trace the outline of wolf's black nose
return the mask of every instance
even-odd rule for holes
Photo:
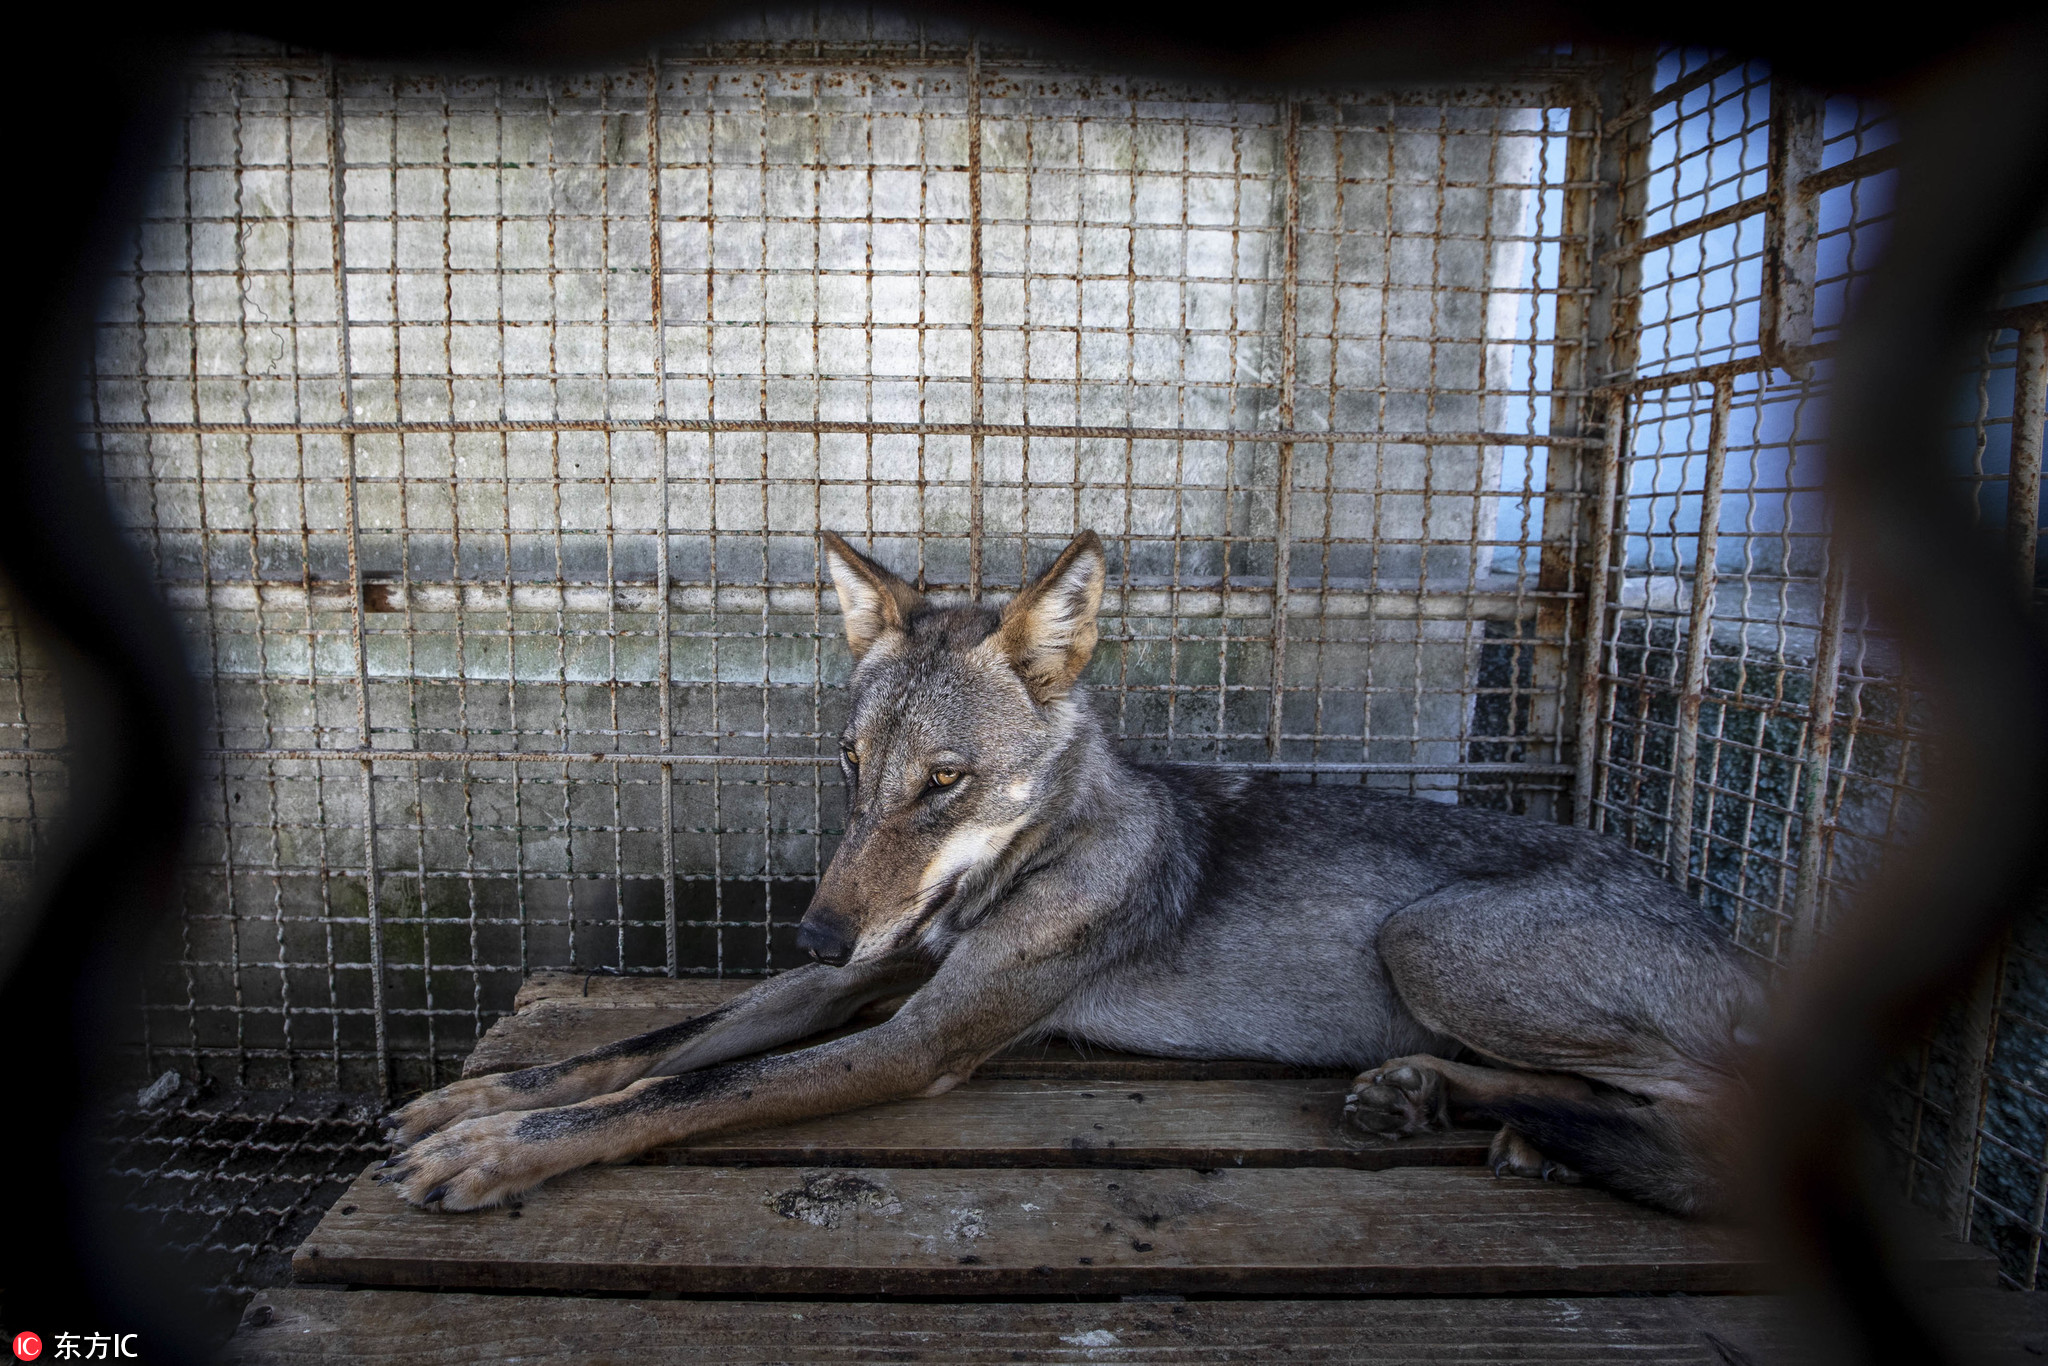
[[[796,940],[798,947],[822,962],[833,965],[842,965],[850,959],[856,938],[849,923],[842,917],[828,910],[812,907],[805,915],[799,925]]]

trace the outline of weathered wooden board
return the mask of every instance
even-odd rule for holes
[[[969,1167],[1047,1166],[1188,1167],[1342,1166],[1362,1169],[1483,1163],[1491,1132],[1462,1130],[1391,1141],[1366,1137],[1339,1124],[1344,1081],[1172,1081],[1110,1085],[1089,1081],[1013,1081],[976,1078],[940,1097],[907,1100],[794,1124],[710,1137],[654,1151],[645,1160],[678,1164]]]
[[[257,1293],[221,1359],[225,1366],[321,1366],[362,1361],[447,1366],[483,1361],[668,1366],[758,1366],[796,1361],[826,1366],[881,1361],[962,1363],[1150,1361],[1208,1362],[1623,1363],[1665,1366],[1785,1366],[1812,1361],[1795,1307],[1770,1297],[1304,1301],[1270,1300],[1163,1303],[908,1303],[653,1301],[639,1299],[284,1289]],[[1939,1297],[1940,1317],[1958,1326],[1958,1356],[1993,1363],[2037,1362],[2048,1345],[2048,1296],[1964,1290]]]
[[[463,1067],[463,1076],[477,1076],[563,1059],[606,1043],[688,1019],[715,1007],[731,994],[728,983],[654,981],[678,998],[661,1004],[648,979],[592,979],[593,992],[604,982],[633,985],[636,994],[588,1002],[574,997],[543,997],[492,1024]],[[1135,1082],[1175,1079],[1269,1079],[1344,1075],[1340,1070],[1300,1068],[1253,1060],[1189,1060],[1143,1057],[1074,1045],[1063,1040],[1015,1045],[982,1065],[977,1076],[1014,1079],[1086,1077]]]
[[[1596,1190],[1509,1179],[1463,1168],[1094,1171],[1066,1169],[791,1169],[639,1166],[583,1169],[542,1186],[518,1209],[449,1216],[411,1209],[364,1173],[301,1247],[293,1262],[298,1280],[402,1287],[878,1295],[1022,1295],[1175,1292],[1410,1294],[1720,1292],[1766,1288],[1770,1277],[1750,1239],[1733,1230],[1661,1216]],[[1991,1284],[1994,1263],[1983,1251],[1949,1243],[1931,1252],[1924,1278],[1939,1284]]]

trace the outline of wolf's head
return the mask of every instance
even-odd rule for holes
[[[935,608],[910,585],[828,532],[823,540],[856,666],[840,761],[848,799],[846,833],[799,928],[798,945],[828,964],[885,956],[909,948],[926,928],[981,903],[1029,846],[1032,828],[1047,809],[1058,761],[1086,724],[1073,690],[1094,649],[1105,570],[1101,542],[1091,530],[1078,536],[1045,574],[1022,590],[1000,613],[980,607]]]

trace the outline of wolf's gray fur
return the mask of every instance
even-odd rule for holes
[[[1346,1105],[1353,1124],[1394,1135],[1450,1123],[1499,1122],[1495,1169],[1569,1180],[1584,1174],[1643,1200],[1688,1212],[1727,1200],[1726,1149],[1742,1042],[1761,1014],[1758,984],[1698,907],[1615,841],[1585,831],[1354,788],[1244,779],[1203,767],[1133,764],[1116,753],[1075,682],[1094,648],[1104,556],[1089,532],[1004,610],[938,607],[834,536],[826,546],[857,664],[843,761],[849,799],[847,832],[799,932],[822,964],[776,977],[708,1017],[543,1068],[463,1082],[415,1101],[391,1120],[408,1150],[385,1172],[411,1200],[461,1209],[492,1203],[561,1170],[701,1132],[944,1090],[1013,1038],[1049,1032],[1144,1054],[1252,1058],[1364,1069]],[[732,1060],[845,1021],[866,1002],[918,987],[885,1025],[791,1055]]]

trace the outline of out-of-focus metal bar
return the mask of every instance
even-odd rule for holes
[[[1791,909],[1791,956],[1805,957],[1816,945],[1819,929],[1819,900],[1823,871],[1827,796],[1846,609],[1847,555],[1841,547],[1831,547],[1820,629],[1810,691],[1809,716],[1799,798],[1801,834]]]
[[[345,465],[344,477],[346,549],[350,583],[351,638],[357,685],[358,744],[365,751],[372,747],[368,705],[368,673],[363,614],[364,583],[359,549],[360,513],[354,422],[353,365],[347,287],[344,136],[338,67],[330,60],[328,67],[327,121],[333,275],[337,328],[338,395],[344,419],[341,441]],[[390,1072],[387,1042],[383,929],[379,891],[373,763],[366,759],[361,766],[364,837],[364,872],[378,1094],[381,1100],[389,1100]]]
[[[970,43],[966,65],[967,173],[970,316],[970,392],[969,593],[978,602],[982,591],[984,522],[983,470],[984,412],[984,304],[981,83],[978,38]]]
[[[2035,583],[2041,497],[2044,424],[2048,424],[2048,323],[2020,330],[2016,364],[2014,409],[2007,497],[2007,554],[2020,593],[2031,596]]]
[[[1327,444],[1384,444],[1430,446],[1511,445],[1597,449],[1599,440],[1580,436],[1491,432],[1327,430],[1142,427],[1013,423],[909,423],[858,421],[664,418],[643,420],[615,419],[507,420],[319,423],[105,423],[83,426],[80,430],[103,435],[423,435],[604,433],[639,432],[730,434],[970,436],[978,447],[982,437],[1014,437],[1026,440],[1083,439],[1222,442],[1263,441]],[[1649,388],[1681,382],[1667,376],[1641,382]]]
[[[1284,173],[1286,177],[1280,334],[1281,352],[1279,419],[1282,428],[1292,431],[1295,421],[1300,199],[1300,101],[1289,99],[1285,113]],[[1291,588],[1292,489],[1295,443],[1284,439],[1279,446],[1276,472],[1273,595],[1271,627],[1271,665],[1272,687],[1267,740],[1268,758],[1278,759],[1285,705],[1287,633]]]
[[[1706,685],[1706,659],[1712,626],[1717,579],[1718,525],[1726,456],[1727,426],[1732,398],[1732,383],[1723,379],[1714,386],[1709,442],[1702,488],[1683,687],[1679,702],[1667,831],[1666,863],[1673,880],[1688,888],[1692,842],[1693,790],[1698,751],[1699,719]]]
[[[1942,1207],[1961,1238],[1971,1235],[1976,1203],[1973,1198],[1983,1154],[1983,1121],[1989,1097],[1990,1068],[1997,1041],[1999,1006],[2007,954],[2002,947],[1980,970],[1966,999],[1956,1099],[1948,1148],[1950,1155]],[[2021,329],[2017,349],[2007,495],[2006,554],[2018,592],[2027,600],[2033,595],[2039,530],[2044,424],[2048,424],[2048,326]]]
[[[657,417],[665,420],[668,415],[662,243],[660,108],[660,60],[658,52],[650,55],[645,115],[648,186],[651,339],[655,374],[654,400]],[[656,569],[659,594],[656,654],[660,751],[666,755],[673,748],[672,687],[673,674],[671,597],[669,452],[665,432],[656,443],[659,512]],[[666,969],[670,978],[678,975],[678,915],[675,891],[674,790],[672,765],[662,765],[660,786],[662,885]]]
[[[1596,772],[1600,755],[1600,716],[1607,608],[1618,479],[1626,442],[1626,400],[1618,393],[1607,397],[1604,441],[1595,475],[1596,496],[1593,509],[1591,553],[1582,628],[1583,650],[1580,668],[1573,798],[1573,823],[1582,828],[1591,826]]]

